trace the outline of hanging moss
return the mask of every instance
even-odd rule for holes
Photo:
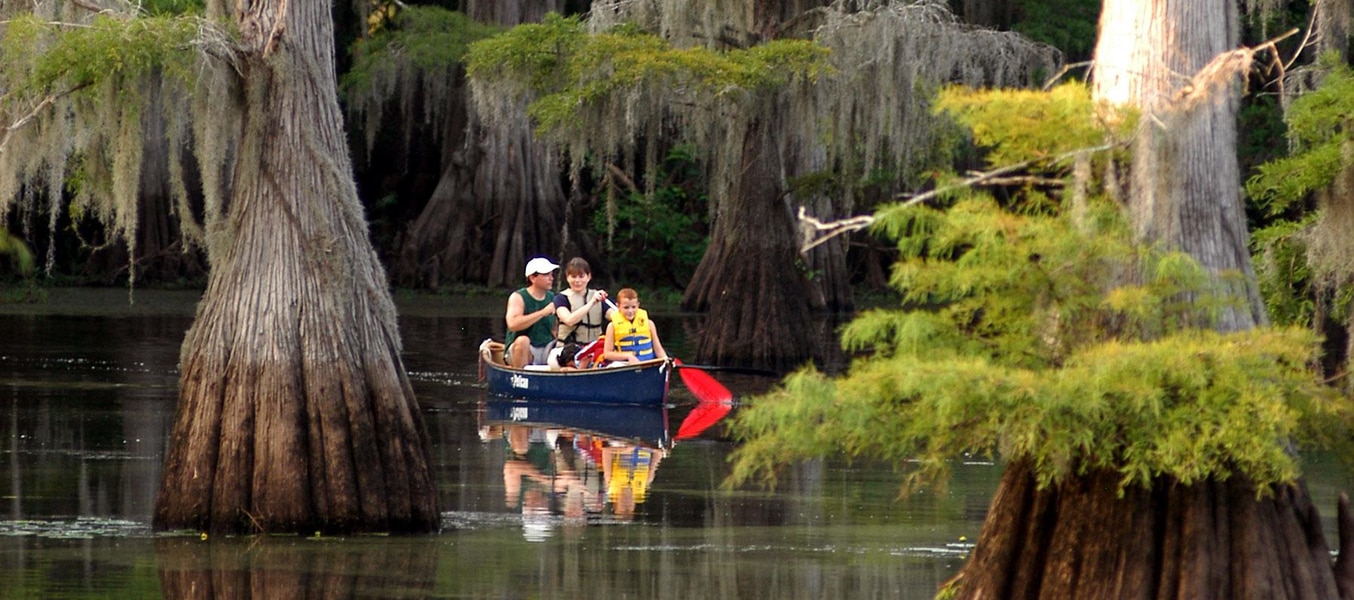
[[[0,40],[0,87],[9,92],[0,99],[0,117],[8,127],[0,135],[0,218],[8,211],[14,201],[33,202],[45,196],[53,228],[63,207],[61,200],[70,197],[68,208],[75,217],[91,216],[107,224],[114,236],[132,243],[136,222],[143,140],[141,108],[150,87],[168,85],[168,89],[191,88],[201,71],[202,50],[216,47],[222,37],[194,16],[134,16],[105,12],[76,25],[45,20],[31,13],[9,19]],[[170,130],[181,129],[187,114],[185,94],[165,93]],[[160,15],[191,7],[160,7]],[[48,250],[48,269],[54,260],[53,247]],[[204,33],[217,36],[209,43]]]
[[[359,39],[350,50],[354,60],[352,67],[340,80],[340,91],[350,116],[364,127],[369,152],[374,146],[385,108],[395,101],[406,116],[406,139],[416,131],[436,137],[444,131],[443,127],[464,91],[459,73],[470,44],[497,34],[501,30],[494,26],[477,23],[463,14],[437,7],[409,5],[400,7],[376,34]],[[421,115],[415,105],[423,107]],[[394,5],[385,5],[392,10]]]

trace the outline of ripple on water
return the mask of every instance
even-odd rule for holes
[[[91,517],[80,517],[73,519],[12,520],[0,520],[0,536],[18,537],[29,536],[58,539],[92,539],[98,537],[137,537],[148,536],[152,533],[149,524],[123,519]]]

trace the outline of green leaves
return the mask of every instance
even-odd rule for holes
[[[1316,378],[1318,339],[1303,329],[1269,328],[1225,334],[1211,330],[1217,314],[1240,298],[1233,293],[1239,273],[1208,273],[1187,255],[1137,244],[1117,203],[1086,189],[1056,201],[1039,190],[1011,186],[1001,201],[965,188],[926,205],[895,205],[877,212],[874,231],[897,240],[899,255],[891,281],[903,298],[899,306],[865,312],[843,329],[842,346],[858,355],[847,375],[835,379],[811,370],[796,374],[781,388],[753,401],[735,417],[733,430],[746,443],[734,453],[734,481],[774,477],[775,467],[801,458],[837,452],[898,464],[905,472],[904,487],[943,486],[954,458],[970,452],[1030,461],[1040,485],[1050,486],[1092,468],[1118,472],[1121,486],[1149,486],[1160,476],[1187,484],[1244,473],[1261,490],[1299,475],[1290,443],[1333,444],[1349,437],[1354,410]],[[1048,159],[1095,145],[1103,152],[1118,135],[1099,122],[1078,87],[1049,92],[947,93],[941,104],[974,129],[975,139],[991,148],[993,160],[1026,162],[1031,181],[1069,176],[1066,167]]]
[[[10,90],[21,90],[31,95],[83,88],[114,78],[126,79],[142,75],[154,69],[164,69],[171,74],[186,75],[197,54],[188,50],[198,32],[199,22],[191,17],[149,17],[132,19],[98,16],[88,27],[67,27],[41,21],[29,15],[11,20],[0,45],[0,59],[6,66],[4,77]]]
[[[735,417],[735,431],[746,441],[734,454],[736,482],[774,474],[774,466],[791,460],[841,451],[854,458],[872,458],[907,465],[905,490],[920,486],[943,487],[953,458],[968,453],[1030,459],[1041,486],[1055,485],[1070,476],[1092,468],[1118,471],[1121,486],[1149,486],[1156,476],[1170,476],[1185,484],[1243,473],[1260,487],[1293,480],[1300,472],[1294,456],[1285,450],[1289,440],[1325,442],[1347,435],[1353,416],[1348,405],[1319,383],[1306,367],[1317,347],[1311,333],[1295,329],[1268,329],[1224,335],[1208,331],[1186,332],[1151,342],[1110,342],[1079,351],[1058,370],[1006,368],[987,360],[942,357],[935,360],[912,354],[858,361],[847,377],[836,381],[814,371],[803,371]]]
[[[473,42],[487,38],[498,32],[498,28],[477,23],[463,14],[431,6],[405,5],[396,12],[392,22],[378,34],[358,41],[353,48],[354,64],[352,69],[344,75],[341,85],[347,93],[360,92],[375,79],[375,72],[410,67],[424,71],[451,71],[460,66]]]
[[[532,99],[528,111],[543,132],[564,128],[577,122],[577,110],[615,95],[660,90],[662,94],[699,100],[733,98],[762,88],[781,86],[798,77],[813,78],[827,69],[827,49],[804,40],[778,40],[749,49],[717,52],[702,47],[673,48],[662,37],[623,27],[604,33],[588,34],[578,19],[551,15],[539,24],[520,25],[499,36],[472,45],[466,70],[471,78],[487,82],[513,81],[522,94]]]
[[[958,87],[947,88],[939,97],[936,104],[937,112],[947,113],[971,130],[974,142],[991,150],[986,158],[991,166],[999,166],[1033,160],[1050,158],[1079,149],[1097,147],[1115,140],[1127,139],[1136,121],[1133,115],[1106,114],[1092,102],[1088,86],[1080,83],[1067,83],[1046,91],[1019,89],[997,90],[980,90]]]

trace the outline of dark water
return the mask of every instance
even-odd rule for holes
[[[925,598],[957,571],[975,539],[1001,467],[980,461],[963,462],[946,493],[897,498],[896,477],[889,467],[824,459],[787,471],[776,490],[721,488],[731,447],[718,420],[696,436],[673,441],[683,423],[695,423],[694,399],[674,381],[673,405],[665,414],[563,415],[535,407],[488,404],[477,379],[474,349],[483,338],[499,333],[500,317],[446,315],[424,310],[401,319],[407,362],[433,441],[444,514],[442,534],[412,537],[152,536],[148,526],[176,396],[178,347],[191,320],[179,313],[112,317],[0,315],[0,597],[176,597],[709,598]],[[1323,513],[1333,512],[1334,495],[1349,482],[1346,468],[1329,461],[1318,464],[1311,488]],[[715,374],[740,397],[770,384],[763,378]],[[681,352],[683,319],[665,319],[665,344]]]

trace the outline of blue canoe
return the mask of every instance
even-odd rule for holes
[[[521,369],[509,367],[502,360],[504,344],[486,339],[480,346],[481,377],[487,382],[490,393],[502,397],[519,399],[630,405],[662,406],[665,402],[672,365],[669,359],[657,359],[634,364],[592,369],[553,371],[543,366]]]
[[[585,403],[511,399],[491,396],[482,405],[482,425],[523,425],[535,427],[564,429],[577,434],[584,434],[628,442],[652,448],[670,448],[672,443],[668,430],[667,408],[659,406]]]

